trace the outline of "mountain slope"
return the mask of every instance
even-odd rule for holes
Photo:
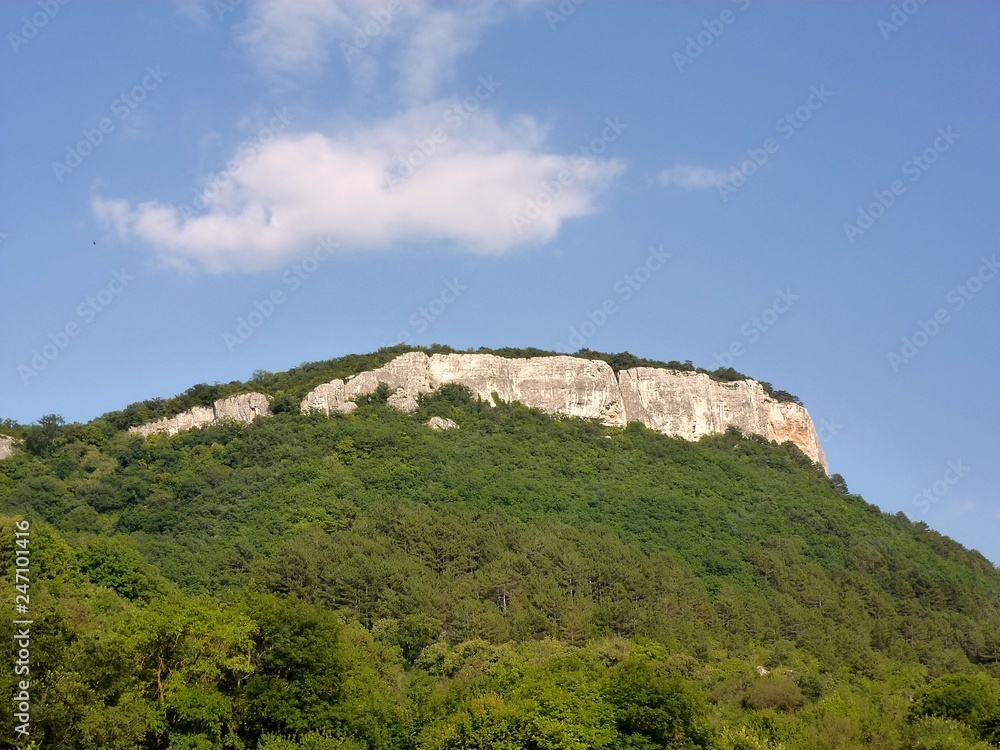
[[[688,443],[633,425],[623,429],[548,415],[515,404],[487,405],[459,386],[444,386],[408,415],[387,407],[385,388],[361,403],[355,413],[330,417],[283,412],[250,426],[231,424],[143,440],[104,420],[58,428],[0,464],[0,512],[34,521],[39,680],[34,719],[47,740],[64,736],[64,747],[240,747],[329,747],[913,747],[943,736],[941,747],[969,747],[991,737],[990,706],[962,718],[935,696],[958,679],[994,680],[1000,656],[1000,577],[987,559],[903,517],[887,515],[831,482],[798,449],[731,432]],[[440,432],[424,425],[432,415],[453,419],[460,429]],[[3,538],[10,549],[13,526],[8,521]]]

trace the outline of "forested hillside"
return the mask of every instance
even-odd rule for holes
[[[32,736],[38,748],[457,749],[716,748],[727,750],[826,748],[987,748],[1000,744],[1000,577],[990,561],[902,515],[886,515],[827,476],[791,444],[778,445],[733,431],[691,443],[632,425],[623,430],[548,416],[518,405],[482,403],[461,387],[445,386],[408,415],[386,407],[384,387],[351,415],[302,415],[289,408],[249,426],[226,425],[144,440],[123,430],[163,404],[118,412],[84,425],[45,424],[14,430],[24,445],[0,466],[4,600],[14,602],[15,523],[31,522]],[[307,375],[259,374],[273,398],[342,373],[329,365]],[[12,616],[0,621],[4,662],[14,663]],[[461,428],[436,432],[424,424],[431,415],[452,418]],[[0,717],[0,737],[15,737],[10,710]],[[14,673],[1,671],[3,695],[16,693]]]

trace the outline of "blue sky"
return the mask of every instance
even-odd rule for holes
[[[711,3],[397,3],[380,0],[109,2],[43,0],[0,4],[5,115],[0,195],[0,416],[29,423],[52,411],[82,421],[143,398],[174,395],[199,382],[225,381],[395,343],[599,349],[734,368],[800,395],[820,429],[831,467],[871,502],[892,513],[900,510],[999,561],[1000,288],[996,175],[1000,6],[988,3],[765,3],[752,0]]]

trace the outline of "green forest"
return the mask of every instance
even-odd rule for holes
[[[84,750],[461,750],[713,749],[718,750],[955,750],[1000,747],[1000,575],[987,558],[903,516],[883,513],[811,462],[798,448],[731,431],[689,443],[633,424],[624,429],[543,414],[518,404],[486,403],[456,385],[425,396],[413,415],[388,408],[384,386],[349,415],[299,415],[298,398],[317,383],[378,365],[406,349],[398,347],[279,373],[257,373],[252,383],[270,396],[276,416],[250,425],[228,424],[142,440],[126,427],[233,391],[224,386],[197,386],[179,399],[143,402],[84,424],[66,424],[53,414],[30,426],[4,424],[21,442],[13,457],[0,462],[0,544],[4,560],[3,600],[15,602],[15,557],[30,548],[31,735],[18,742],[12,710],[0,713],[0,742],[5,747]],[[14,613],[0,620],[4,664],[16,660]],[[0,670],[3,696],[16,695],[18,678],[11,667]],[[453,419],[460,429],[436,432],[424,424],[432,415]]]

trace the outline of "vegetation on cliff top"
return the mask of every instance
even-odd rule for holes
[[[281,373],[258,371],[247,381],[234,381],[224,384],[199,384],[172,398],[154,398],[132,404],[121,410],[105,414],[100,419],[119,430],[173,416],[196,406],[211,406],[216,400],[252,390],[266,393],[275,412],[295,412],[308,392],[319,385],[335,379],[341,379],[380,367],[402,354],[413,351],[422,351],[428,354],[468,353],[491,354],[511,358],[555,356],[559,353],[533,348],[481,348],[462,352],[443,345],[419,347],[400,344],[362,355],[348,355],[335,359],[304,364]],[[606,361],[616,372],[633,367],[651,367],[704,373],[720,383],[751,379],[731,368],[719,368],[713,371],[694,367],[691,362],[665,362],[640,358],[627,352],[612,354],[582,349],[571,356]],[[786,391],[774,389],[769,382],[759,381],[767,393],[777,400],[802,404],[799,399]],[[28,431],[18,424],[5,423],[7,433],[18,434]]]
[[[796,448],[730,432],[691,443],[632,425],[623,431],[513,405],[488,406],[459,386],[428,395],[412,416],[386,407],[384,390],[363,402],[355,414],[326,417],[285,412],[251,426],[230,424],[143,440],[101,419],[86,425],[49,424],[45,438],[0,465],[0,542],[10,575],[16,519],[31,520],[34,737],[42,747],[323,749],[594,748],[987,748],[1000,739],[1000,576],[986,558],[900,515],[887,515],[829,479]],[[0,620],[0,658],[12,664],[13,624]],[[422,424],[432,415],[454,419],[461,429],[438,433]],[[13,737],[10,712],[0,715],[0,738]],[[0,690],[14,694],[13,673],[4,670]],[[7,575],[2,596],[13,601],[13,578]]]

